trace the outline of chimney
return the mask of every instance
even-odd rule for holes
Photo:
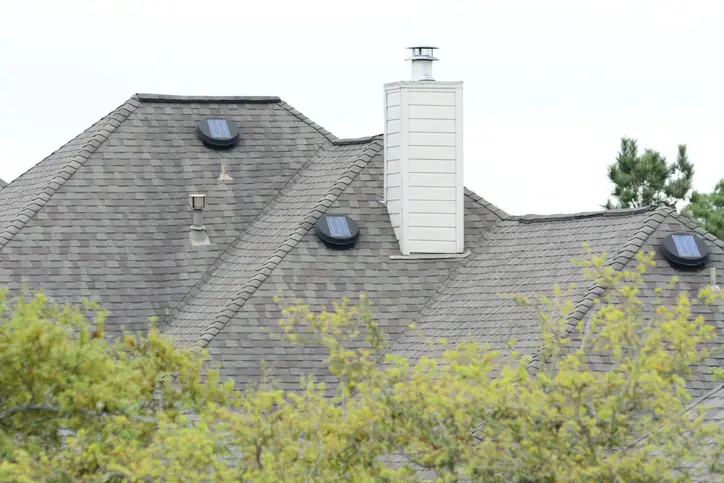
[[[463,113],[462,82],[433,81],[432,69],[435,47],[411,47],[412,80],[385,84],[385,113],[384,154],[385,160],[384,199],[403,255],[426,254],[462,254],[464,250],[463,212],[464,206],[463,165]]]
[[[191,194],[189,198],[190,206],[193,211],[192,223],[189,235],[192,246],[209,245],[210,241],[203,223],[202,212],[206,205],[206,195],[202,194]]]

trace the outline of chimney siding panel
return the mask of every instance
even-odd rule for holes
[[[384,197],[395,234],[399,240],[402,235],[401,229],[402,207],[402,186],[401,145],[401,123],[400,119],[401,109],[400,105],[402,92],[398,89],[386,90],[385,97],[385,145],[384,149],[385,157]]]
[[[431,119],[440,120],[455,120],[455,106],[442,106],[420,105],[408,105],[409,119],[423,119],[427,120]],[[399,114],[397,111],[393,111],[397,107],[388,109],[393,112]]]
[[[409,133],[456,133],[456,123],[454,119],[409,119]],[[390,123],[395,122],[400,122],[398,121],[390,121]],[[399,131],[399,126],[397,130]]]
[[[403,254],[428,253],[450,254],[464,252],[463,212],[464,192],[462,177],[462,83],[455,82],[413,81],[385,85],[385,201]]]
[[[424,241],[412,240],[409,245],[411,253],[434,253],[449,254],[456,253],[457,242],[452,241],[445,242],[428,240]]]

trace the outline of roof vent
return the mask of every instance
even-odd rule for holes
[[[359,235],[359,229],[357,223],[349,217],[345,215],[333,214],[324,214],[317,222],[315,226],[316,232],[318,236],[328,247],[335,248],[348,247],[353,246]]]
[[[408,47],[411,51],[411,55],[407,60],[411,60],[411,81],[433,81],[434,79],[432,73],[433,62],[439,60],[434,55],[434,50],[438,49],[437,47],[425,46],[418,46],[414,47]]]
[[[228,173],[228,169],[226,163],[222,163],[221,166],[221,170],[218,179],[220,181],[232,181],[233,179]]]
[[[663,255],[675,268],[684,269],[698,268],[703,266],[707,262],[709,254],[708,248],[704,241],[698,236],[692,233],[684,232],[677,232],[666,236],[660,246],[660,249]]]
[[[190,207],[192,208],[193,212],[192,224],[190,228],[189,238],[193,246],[205,245],[209,245],[210,241],[204,225],[203,226],[202,212],[206,205],[206,195],[202,194],[191,194],[189,198]]]
[[[722,289],[721,287],[717,285],[716,267],[711,267],[710,270],[710,287],[715,291],[721,291]]]
[[[219,149],[229,149],[236,145],[239,139],[239,131],[236,125],[222,117],[208,117],[199,123],[197,127],[198,136],[207,146]]]

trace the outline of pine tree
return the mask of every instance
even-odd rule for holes
[[[615,186],[612,195],[616,201],[607,200],[603,207],[607,209],[643,207],[653,205],[663,205],[675,207],[678,202],[690,200],[694,170],[693,164],[688,160],[686,145],[679,145],[677,159],[674,164],[667,164],[666,158],[656,151],[649,149],[640,154],[636,140],[624,136],[621,140],[621,146],[615,163],[608,166],[608,176]]]
[[[700,193],[695,191],[691,197],[691,202],[684,211],[685,214],[697,222],[703,228],[716,236],[720,239],[724,240],[724,180],[722,178],[711,193]]]

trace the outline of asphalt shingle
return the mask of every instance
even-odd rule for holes
[[[468,257],[420,259],[402,257],[382,199],[383,167],[381,136],[342,141],[276,97],[205,97],[138,94],[0,191],[0,283],[17,293],[25,285],[67,302],[93,297],[110,310],[109,331],[119,333],[122,327],[145,331],[148,317],[157,317],[165,330],[181,344],[207,346],[223,373],[242,384],[259,379],[263,360],[269,374],[286,387],[294,387],[301,373],[309,372],[328,379],[319,347],[299,348],[276,337],[279,308],[272,298],[280,291],[289,298],[303,298],[314,310],[365,292],[373,304],[376,317],[394,340],[393,349],[413,359],[440,354],[439,338],[454,342],[475,340],[501,346],[513,336],[523,350],[535,355],[540,330],[533,310],[519,306],[501,293],[529,295],[549,293],[554,283],[576,285],[572,292],[576,305],[569,327],[590,314],[594,299],[605,290],[586,281],[570,259],[584,257],[584,241],[596,252],[607,252],[610,265],[623,270],[638,250],[655,250],[665,234],[682,229],[698,231],[711,247],[711,264],[724,273],[724,244],[672,211],[645,209],[546,216],[512,217],[469,190],[465,191],[465,241]],[[329,250],[313,233],[314,222],[325,212],[344,213],[359,221],[361,236],[353,250]],[[204,146],[196,137],[196,124],[211,114],[223,116],[239,125],[242,140],[233,150],[217,151]],[[211,245],[193,247],[188,239],[191,219],[187,198],[192,192],[208,195],[204,218]],[[708,368],[722,365],[722,358],[712,357],[690,382],[697,395],[712,389],[715,383]],[[676,271],[657,254],[658,266],[647,278],[646,298]],[[724,308],[715,305],[702,312],[717,329],[716,343],[724,342]],[[678,273],[683,287],[693,292],[709,280],[706,272]],[[590,362],[605,371],[606,357],[594,357]],[[218,178],[224,168],[232,179]],[[405,329],[414,319],[418,330]]]

